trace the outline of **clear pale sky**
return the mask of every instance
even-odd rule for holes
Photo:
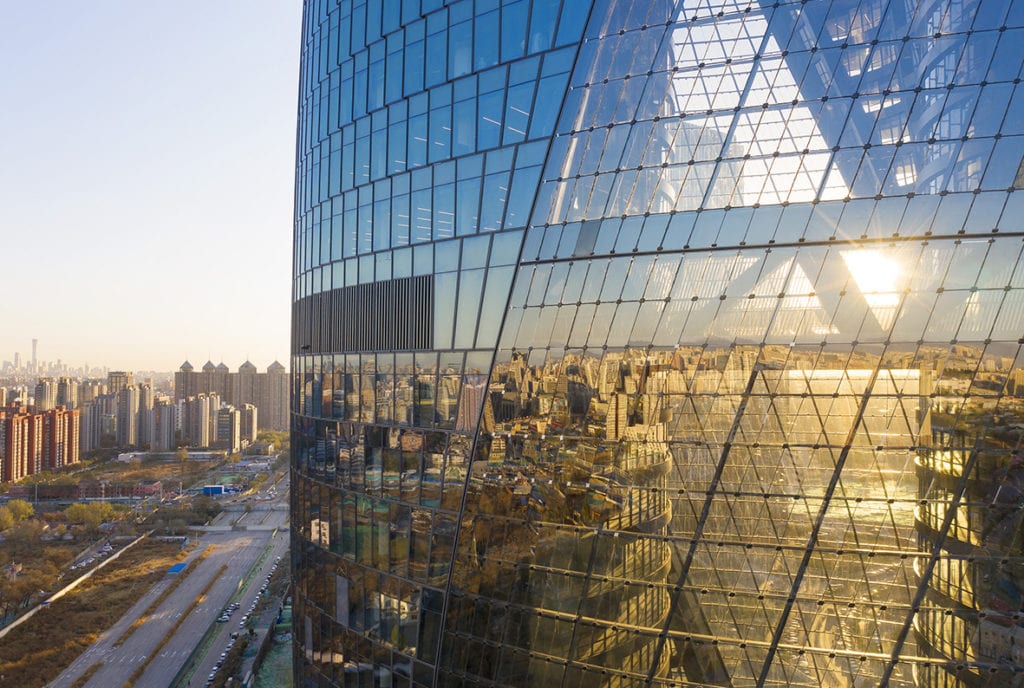
[[[30,356],[32,337],[40,339],[39,359],[126,369],[173,370],[187,357],[198,368],[209,357],[234,369],[248,357],[261,369],[276,358],[287,366],[296,112],[301,0],[0,0],[0,361]]]

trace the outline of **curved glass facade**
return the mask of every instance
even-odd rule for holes
[[[1024,684],[1024,230],[1024,3],[1005,0],[395,0],[306,0],[299,110],[294,270],[292,519],[296,677],[299,686],[997,686]]]

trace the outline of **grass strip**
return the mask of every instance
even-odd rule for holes
[[[204,655],[216,633],[216,628],[211,626],[185,662],[175,677],[169,684],[170,688],[180,688],[183,684],[188,687],[195,668],[195,659]],[[235,592],[231,597],[231,601],[235,601],[242,595],[273,548],[275,542],[271,541],[264,549],[260,557],[254,562],[238,585]],[[278,530],[274,530],[275,537]]]
[[[80,676],[71,684],[69,688],[84,688],[84,687],[95,673],[104,665],[104,662],[101,660],[91,665],[81,676]]]
[[[126,682],[126,686],[134,686],[135,682],[141,677],[146,669],[177,632],[180,627],[202,601],[213,586],[228,569],[227,564],[223,564],[218,571],[203,588],[186,611],[179,617],[172,628],[168,631],[142,664],[137,667]]]
[[[202,553],[192,560],[186,568],[178,576],[121,635],[113,644],[113,647],[120,647],[138,628],[143,625],[156,610],[183,582],[188,575],[210,554],[215,546],[209,545]]]

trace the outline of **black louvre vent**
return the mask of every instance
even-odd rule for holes
[[[393,350],[430,350],[433,345],[433,275],[426,275],[345,287],[302,298],[293,305],[292,349],[295,354]]]

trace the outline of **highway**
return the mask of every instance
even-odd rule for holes
[[[286,481],[279,486],[280,493],[270,500],[251,500],[251,512],[244,512],[244,506],[228,507],[239,511],[223,511],[202,534],[198,544],[184,561],[187,566],[205,553],[202,559],[186,577],[159,605],[145,621],[130,632],[122,644],[114,645],[156,599],[174,583],[174,576],[167,575],[157,583],[117,622],[50,684],[54,688],[70,684],[101,662],[84,685],[88,688],[107,688],[133,682],[136,688],[169,688],[182,671],[182,686],[203,687],[221,654],[229,644],[231,632],[244,632],[238,624],[255,599],[276,557],[282,557],[282,566],[288,547],[288,490]],[[241,606],[226,624],[215,622],[222,610],[234,601]],[[192,670],[181,671],[190,659]]]

